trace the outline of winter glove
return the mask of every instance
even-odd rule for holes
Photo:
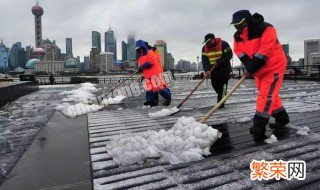
[[[151,68],[152,64],[149,62],[144,63],[142,66],[144,70],[146,67],[146,69]]]
[[[140,72],[141,72],[145,69],[151,68],[152,64],[149,62],[147,62],[137,68],[137,71]]]
[[[143,71],[143,67],[142,66],[138,66],[137,68],[137,72],[142,72]]]
[[[246,66],[251,60],[247,54],[246,54],[244,55],[240,58],[240,61]]]
[[[253,74],[257,71],[263,66],[264,66],[265,62],[265,61],[259,58],[255,57],[246,64],[245,65],[246,69],[249,73]]]

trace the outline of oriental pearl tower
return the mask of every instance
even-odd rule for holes
[[[44,12],[42,7],[40,6],[39,5],[39,1],[37,0],[36,3],[36,5],[32,7],[32,12],[35,17],[35,47],[37,47],[33,50],[33,54],[35,57],[42,58],[45,54],[45,52],[42,46],[42,29],[41,16],[42,16]]]

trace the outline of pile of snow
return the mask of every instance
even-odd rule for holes
[[[72,102],[70,101],[79,102],[83,102],[89,99],[94,99],[95,97],[96,96],[92,93],[95,92],[98,90],[95,86],[95,84],[87,83],[82,83],[80,88],[74,90],[61,92],[60,94],[63,95],[67,95],[67,97],[61,100],[64,102]]]
[[[56,110],[60,110],[63,114],[71,118],[75,118],[76,116],[81,115],[92,112],[95,112],[103,108],[103,106],[100,106],[95,104],[89,105],[81,102],[74,105],[64,106],[67,104],[62,105],[58,105],[56,108]]]
[[[174,108],[167,109],[163,109],[160,111],[152,113],[150,113],[147,115],[151,118],[158,118],[168,116],[179,111],[180,110],[176,107],[172,107]]]
[[[149,158],[156,158],[174,164],[204,159],[202,155],[210,155],[209,151],[210,147],[214,141],[221,137],[221,133],[217,130],[209,127],[205,124],[198,123],[194,118],[188,117],[180,117],[171,129],[167,131],[163,130],[157,131],[149,131],[137,134],[122,134],[112,139],[109,144],[106,145],[108,153],[112,156],[114,161],[121,165],[125,165],[144,162]]]
[[[296,134],[301,136],[305,136],[309,135],[310,131],[311,131],[310,128],[309,128],[305,126],[301,127],[293,125],[288,125],[288,127],[292,129],[296,129],[296,131],[297,129]]]
[[[115,104],[120,104],[126,97],[127,96],[119,95],[121,96],[117,96],[114,98],[108,98],[103,100],[102,102],[104,105]]]
[[[55,109],[60,111],[65,115],[71,118],[75,118],[76,116],[88,113],[97,111],[103,108],[103,106],[92,104],[94,105],[90,105],[85,103],[83,103],[88,101],[88,99],[94,99],[96,98],[94,94],[92,94],[98,90],[95,86],[95,84],[87,83],[82,83],[80,87],[80,88],[73,90],[69,91],[65,91],[59,94],[63,95],[67,95],[67,97],[61,100],[65,103],[63,103],[57,106],[56,107]],[[72,102],[77,102],[73,106]]]
[[[273,133],[269,138],[264,140],[265,143],[270,144],[278,142],[278,141],[275,135]]]

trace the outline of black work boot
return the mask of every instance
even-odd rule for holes
[[[284,109],[280,111],[272,114],[273,118],[274,117],[277,124],[278,125],[274,125],[274,127],[280,126],[284,126],[289,123],[289,117],[285,109],[283,108]],[[273,128],[270,125],[269,123],[270,128]]]
[[[161,104],[164,106],[169,106],[171,103],[171,99],[165,99],[165,101]]]
[[[261,142],[268,138],[265,134],[266,130],[266,125],[268,124],[269,118],[265,118],[258,115],[255,115],[253,119],[253,125],[250,129],[250,133],[253,134],[254,140],[256,142]]]
[[[154,107],[155,106],[153,102],[149,102],[148,101],[144,102],[144,105],[147,106]]]

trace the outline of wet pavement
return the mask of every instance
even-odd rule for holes
[[[42,86],[39,91],[33,93],[22,97],[0,108],[0,179],[0,185],[10,172],[13,167],[29,147],[37,134],[46,124],[50,119],[55,111],[55,106],[59,103],[62,97],[58,94],[63,91],[72,89],[75,85],[69,85],[65,86]]]

